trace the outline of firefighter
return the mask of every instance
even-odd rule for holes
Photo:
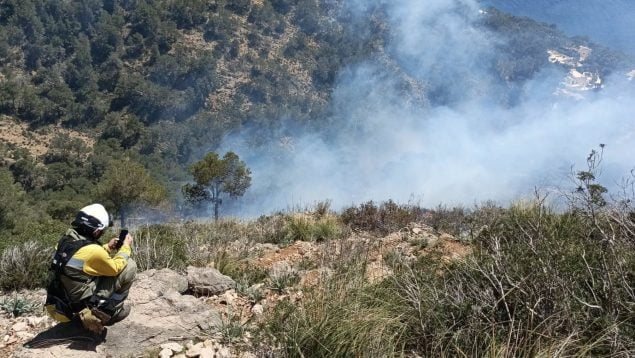
[[[137,271],[136,263],[131,258],[133,237],[128,233],[120,249],[116,250],[117,237],[102,245],[99,240],[112,221],[106,209],[100,204],[93,204],[80,209],[70,227],[58,242],[51,264],[52,278],[47,290],[46,310],[53,318],[60,322],[79,320],[86,329],[96,334],[101,334],[106,326],[120,321],[130,314],[130,306],[124,303]]]

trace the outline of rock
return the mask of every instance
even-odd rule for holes
[[[172,357],[173,353],[174,352],[170,349],[168,348],[164,348],[160,351],[159,356],[161,358],[168,358]]]
[[[418,235],[422,233],[424,231],[420,228],[416,227],[412,229],[412,233],[416,235]]]
[[[30,339],[34,337],[35,335],[35,334],[30,332],[24,331],[18,331],[20,332],[16,332],[16,335],[19,339],[24,340]]]
[[[188,290],[187,278],[171,270],[167,269],[158,270],[152,269],[138,274],[129,295],[129,299],[131,303],[139,304],[146,303],[171,292],[184,293]]]
[[[440,235],[439,239],[443,241],[451,241],[455,240],[454,236],[451,235],[446,233],[444,233]]]
[[[220,347],[216,353],[215,357],[218,358],[231,358],[232,356],[230,351],[229,348],[225,347]]]
[[[139,356],[149,349],[157,348],[163,343],[169,342],[174,337],[179,337],[185,341],[194,339],[202,333],[208,333],[211,326],[221,326],[220,315],[213,308],[191,295],[180,295],[187,290],[187,277],[168,269],[146,271],[139,274],[131,288],[128,301],[131,306],[131,313],[127,318],[107,329],[105,339],[101,342],[79,342],[85,345],[84,349],[79,349],[67,344],[46,348],[30,348],[18,347],[14,353],[14,358],[34,357],[45,357],[86,358],[110,356],[114,357]],[[87,334],[80,328],[67,324],[59,324],[40,333],[34,340],[43,339],[61,339],[80,336]],[[171,346],[160,347],[172,350]]]
[[[11,328],[14,332],[18,332],[27,331],[29,328],[29,326],[27,322],[16,322]]]
[[[165,343],[160,346],[163,349],[169,349],[174,353],[179,353],[183,351],[183,346],[177,343],[173,342],[168,342],[170,343]]]
[[[190,358],[199,357],[203,348],[204,348],[203,343],[198,343],[194,345],[189,349],[188,349],[186,353],[185,352],[186,357]]]
[[[207,296],[219,295],[226,291],[236,287],[235,281],[229,277],[222,274],[216,269],[207,267],[205,268],[200,268],[189,266],[187,269],[187,279],[189,287],[195,294]]]
[[[33,327],[37,327],[47,322],[49,318],[47,316],[43,316],[41,317],[28,317],[27,320],[28,324]]]
[[[264,310],[263,306],[260,304],[256,304],[251,308],[251,312],[255,315],[257,316],[263,314]]]
[[[284,260],[285,261],[279,261],[274,263],[271,268],[270,273],[271,277],[278,277],[280,276],[289,274],[294,272],[294,271],[291,265],[288,261]]]
[[[215,358],[216,356],[215,352],[213,348],[205,347],[201,349],[200,353],[199,358]]]
[[[221,301],[219,302],[226,304],[230,306],[234,306],[234,304],[238,297],[237,293],[233,289],[225,292],[221,295],[220,296]]]

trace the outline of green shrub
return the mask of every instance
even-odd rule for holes
[[[277,355],[292,357],[344,357],[353,356],[384,357],[399,356],[401,349],[397,344],[402,330],[399,323],[399,318],[390,317],[385,309],[379,305],[373,304],[371,298],[375,293],[371,288],[358,279],[364,273],[359,265],[352,270],[334,275],[321,286],[305,293],[305,299],[298,303],[282,302],[277,305],[271,317],[262,324],[260,333],[269,339],[275,341],[280,350]]]
[[[41,308],[41,303],[33,301],[30,299],[25,297],[19,296],[16,294],[11,298],[3,298],[0,302],[0,310],[10,314],[14,317],[18,317],[27,314],[34,313],[36,310]]]
[[[347,225],[352,229],[372,232],[383,235],[400,230],[413,222],[418,222],[423,220],[426,214],[426,210],[415,205],[399,205],[391,200],[382,203],[378,206],[372,201],[367,202],[362,204],[358,207],[351,207],[344,210],[341,215],[342,222]]]
[[[184,270],[190,261],[187,250],[187,237],[183,235],[179,235],[178,227],[165,225],[152,225],[144,227],[133,233],[135,238],[133,243],[134,247],[133,250],[134,258],[140,271],[152,269],[170,268],[177,270]]]
[[[469,215],[471,213],[467,209],[460,207],[447,208],[447,207],[440,205],[434,210],[431,210],[425,218],[424,223],[435,229],[436,231],[449,233],[457,237],[459,237],[463,235],[471,229],[471,223]]]
[[[285,236],[287,242],[302,241],[324,241],[342,238],[347,232],[342,226],[336,217],[332,216],[324,216],[317,219],[308,215],[295,214],[287,217],[286,224],[283,229]]]
[[[284,229],[287,232],[285,237],[287,242],[302,241],[312,241],[313,235],[313,224],[312,219],[306,216],[292,215],[287,220]]]
[[[349,233],[346,229],[339,221],[337,217],[322,212],[316,214],[317,218],[308,214],[278,214],[266,217],[262,216],[254,223],[249,225],[250,229],[250,238],[257,242],[264,242],[278,244],[287,244],[296,241],[323,241],[337,239],[341,238]]]
[[[260,243],[269,243],[278,244],[287,242],[286,234],[284,230],[285,224],[286,223],[285,216],[281,214],[275,214],[270,216],[261,216],[255,221],[249,224],[248,233],[248,237],[254,241]]]
[[[5,290],[32,289],[45,286],[48,274],[48,269],[53,249],[34,241],[28,241],[21,244],[5,248],[0,257],[0,289]]]
[[[275,292],[282,293],[286,288],[291,287],[298,283],[300,278],[297,272],[291,271],[284,271],[282,272],[274,273],[269,276],[269,283],[268,288]]]
[[[330,216],[324,216],[320,218],[313,224],[311,236],[311,241],[323,241],[339,239],[343,237],[348,233],[343,226],[339,222],[336,217]]]
[[[527,356],[546,355],[557,347],[566,355],[621,355],[633,348],[634,327],[630,322],[635,311],[631,303],[635,297],[628,282],[633,278],[627,269],[634,266],[633,244],[627,240],[617,240],[610,249],[600,238],[587,235],[592,231],[592,223],[583,216],[571,213],[557,214],[542,205],[518,205],[501,212],[495,224],[480,234],[475,241],[474,254],[462,262],[448,263],[434,255],[425,256],[415,265],[402,267],[384,289],[396,297],[391,306],[394,315],[403,315],[406,328],[403,337],[405,346],[424,355],[483,355],[489,352],[511,356]],[[557,346],[568,339],[572,340],[565,346]]]
[[[279,305],[262,331],[280,346],[286,356],[400,356],[404,355],[439,356],[630,356],[635,348],[635,294],[632,288],[635,281],[635,242],[632,232],[619,226],[632,225],[627,221],[620,221],[624,216],[609,208],[591,215],[585,211],[555,212],[542,204],[529,202],[515,204],[506,209],[487,204],[469,214],[471,220],[483,228],[474,235],[472,253],[460,261],[448,261],[440,246],[415,261],[404,259],[395,252],[386,254],[385,259],[395,274],[374,285],[365,282],[365,258],[360,254],[356,260],[339,256],[340,264],[331,264],[337,273],[304,296],[301,303]]]
[[[251,303],[255,304],[261,301],[265,297],[265,293],[260,288],[254,287],[247,281],[245,281],[238,279],[236,282],[236,292],[242,296],[248,298]]]
[[[229,313],[226,318],[221,319],[221,324],[218,328],[218,332],[220,333],[222,343],[227,344],[236,344],[241,343],[244,337],[248,330],[248,326],[242,322],[239,316],[234,314]]]

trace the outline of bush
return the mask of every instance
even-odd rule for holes
[[[133,234],[135,238],[133,243],[134,247],[133,252],[135,260],[140,271],[152,269],[170,268],[177,270],[184,270],[189,263],[189,260],[186,243],[186,238],[178,233],[178,228],[166,225],[153,225],[142,228]]]
[[[52,247],[51,249],[40,243],[33,241],[28,241],[21,244],[5,248],[0,257],[0,289],[5,290],[32,289],[44,286],[47,279],[49,262],[52,254]]]
[[[383,203],[378,206],[372,201],[367,202],[357,207],[351,207],[344,210],[340,216],[344,224],[348,225],[351,229],[368,231],[383,235],[397,231],[408,226],[409,223],[421,221],[424,219],[426,211],[418,206],[414,205],[399,205],[391,200]]]
[[[261,333],[266,337],[275,341],[281,352],[276,352],[280,355],[291,357],[342,357],[351,356],[390,357],[399,355],[398,339],[401,334],[399,318],[390,317],[385,309],[379,305],[368,304],[374,292],[371,288],[358,279],[363,273],[362,265],[355,265],[352,269],[334,275],[321,286],[306,292],[302,301],[294,304],[285,301],[277,305],[271,317],[261,326]]]
[[[272,271],[269,275],[269,289],[276,292],[281,293],[287,288],[293,286],[299,282],[300,278],[296,270],[290,269],[283,269],[281,270],[276,270]]]
[[[39,308],[41,308],[41,304],[28,298],[19,296],[16,294],[11,298],[3,298],[0,302],[0,310],[10,314],[14,317],[17,317],[35,312]]]
[[[257,242],[261,242],[277,244],[287,244],[296,241],[324,241],[343,238],[348,232],[347,228],[343,226],[336,216],[325,213],[323,207],[315,215],[307,214],[278,214],[271,216],[262,216],[253,223],[248,224],[248,232],[249,238]]]
[[[635,306],[635,294],[632,288],[635,277],[635,242],[632,231],[620,229],[620,225],[631,225],[612,208],[592,216],[578,209],[559,214],[540,203],[521,203],[505,210],[488,204],[470,213],[470,220],[484,227],[474,236],[472,254],[460,261],[447,261],[442,251],[431,251],[414,261],[388,254],[385,259],[395,274],[374,285],[365,282],[364,261],[353,261],[341,258],[342,264],[333,266],[338,272],[329,280],[304,295],[304,300],[296,306],[280,305],[263,330],[269,337],[280,344],[287,356],[336,356],[340,355],[383,356],[401,356],[405,354],[424,356],[630,356],[635,348]],[[375,206],[365,206],[375,210],[371,218],[380,210]]]

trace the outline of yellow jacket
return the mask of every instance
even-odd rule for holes
[[[90,244],[79,249],[73,256],[71,260],[79,260],[83,261],[83,265],[81,266],[81,270],[85,273],[92,276],[116,276],[123,271],[131,254],[131,247],[128,245],[124,245],[115,253],[111,251],[107,243],[101,246],[97,244]],[[68,267],[80,268],[79,266],[71,265],[71,261],[69,261]]]
[[[116,253],[111,251],[107,244],[100,245],[96,243],[87,245],[79,249],[72,257],[67,264],[66,267],[72,268],[81,271],[90,276],[116,276],[123,271],[132,252],[130,245],[123,245]],[[66,232],[66,236],[70,236],[77,240],[84,239],[74,230],[70,229]]]

